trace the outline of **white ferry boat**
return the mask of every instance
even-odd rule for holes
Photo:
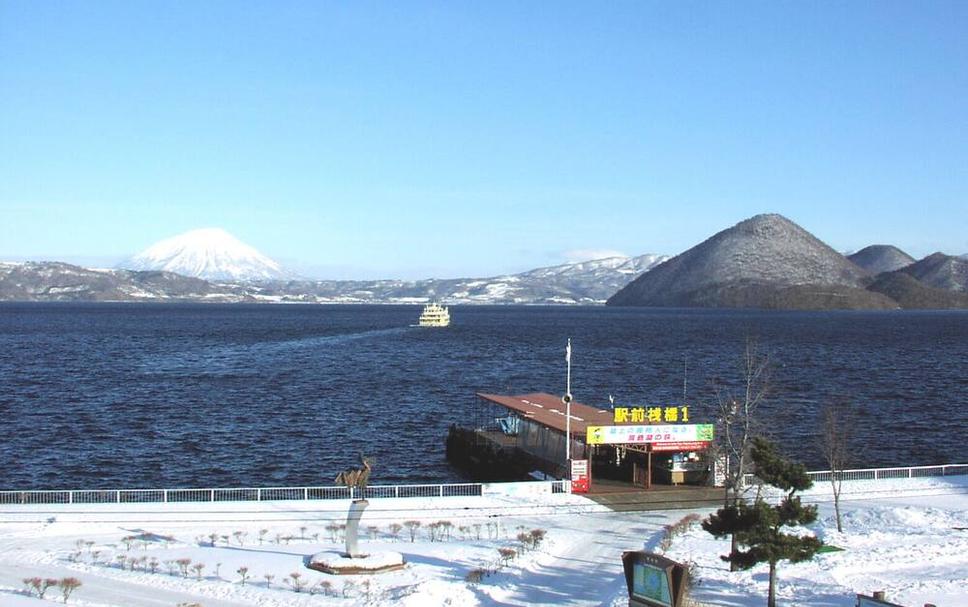
[[[447,327],[450,323],[450,318],[448,308],[441,306],[435,302],[424,307],[419,319],[417,326],[426,327]]]

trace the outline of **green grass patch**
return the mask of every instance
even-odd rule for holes
[[[818,553],[828,553],[835,552],[844,551],[844,549],[833,545],[824,544],[818,551]]]

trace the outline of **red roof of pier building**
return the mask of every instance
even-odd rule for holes
[[[566,432],[566,406],[560,397],[545,393],[536,393],[510,396],[482,393],[477,393],[478,398],[503,406],[543,425],[562,432]],[[573,401],[570,407],[571,421],[570,428],[572,436],[585,437],[587,426],[613,425],[613,413]]]

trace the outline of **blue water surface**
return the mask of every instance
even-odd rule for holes
[[[621,405],[681,404],[684,392],[694,421],[713,421],[718,397],[741,388],[743,349],[751,338],[770,360],[770,391],[758,414],[766,429],[790,453],[814,468],[825,467],[817,446],[819,409],[826,403],[852,403],[858,408],[854,467],[968,462],[968,312],[781,312],[584,307],[452,306],[453,325],[444,329],[413,328],[419,306],[122,304],[30,304],[0,305],[0,489],[226,486],[278,486],[327,484],[362,451],[377,458],[372,484],[457,481],[462,477],[444,459],[444,439],[450,423],[477,423],[482,414],[474,392],[563,392],[565,339],[573,339],[572,391],[578,401],[607,408],[609,394]]]

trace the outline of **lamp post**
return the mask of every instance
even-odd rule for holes
[[[565,395],[561,398],[566,407],[566,429],[565,444],[566,448],[565,452],[569,478],[570,478],[570,422],[571,418],[570,411],[570,405],[572,400],[572,396],[570,388],[571,354],[571,344],[570,339],[568,337],[566,349],[566,390]]]

